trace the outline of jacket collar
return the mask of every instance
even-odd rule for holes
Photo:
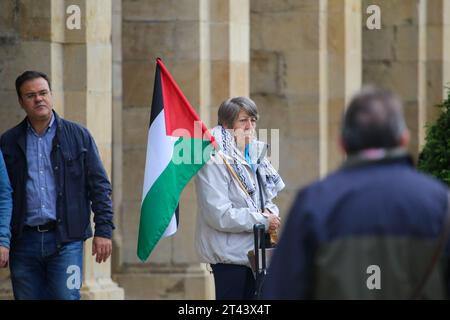
[[[414,166],[414,162],[410,154],[403,148],[394,148],[390,149],[367,149],[360,152],[354,155],[348,157],[346,161],[343,163],[342,167],[343,169],[357,167],[374,164],[388,163],[390,162],[401,161],[406,162],[409,166]]]
[[[18,126],[19,130],[19,135],[17,141],[17,143],[24,153],[26,154],[26,134],[28,126],[28,119],[26,116]],[[52,110],[54,118],[54,122],[56,125],[56,132],[55,137],[57,137],[61,131],[61,124],[62,124],[60,116],[53,110]],[[54,139],[52,144],[55,144],[56,139]]]

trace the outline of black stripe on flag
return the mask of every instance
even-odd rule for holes
[[[158,64],[156,64],[155,77],[153,94],[151,110],[150,121],[149,128],[153,122],[163,109],[163,98],[161,81],[161,77],[160,68]]]
[[[179,222],[179,203],[175,211],[176,220],[177,228],[178,230]]]

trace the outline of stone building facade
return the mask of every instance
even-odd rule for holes
[[[97,265],[86,250],[84,261],[83,299],[211,299],[215,293],[212,278],[205,265],[198,262],[193,245],[196,210],[195,191],[191,182],[184,191],[180,204],[180,228],[175,236],[162,240],[146,263],[141,263],[136,256],[136,247],[148,125],[156,57],[161,57],[188,99],[208,126],[216,125],[218,104],[229,96],[249,95],[257,102],[261,113],[260,128],[279,130],[279,168],[287,186],[278,199],[282,216],[286,215],[293,197],[299,188],[335,169],[343,159],[337,147],[339,121],[346,102],[354,91],[368,83],[379,84],[398,92],[405,101],[407,122],[412,134],[411,152],[417,156],[424,139],[424,125],[437,117],[435,105],[441,101],[450,78],[450,0],[49,0],[0,0],[0,133],[20,121],[24,115],[17,102],[14,86],[15,76],[27,69],[37,69],[50,74],[56,110],[66,118],[84,124],[94,135],[112,182],[116,225],[113,256],[107,264]],[[12,297],[8,270],[0,269],[0,299]],[[367,27],[367,20],[373,15],[366,9],[374,5],[380,10],[381,28],[372,30]],[[74,16],[68,8],[75,4],[80,10],[81,28],[70,29],[66,23]]]

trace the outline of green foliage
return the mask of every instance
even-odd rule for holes
[[[418,165],[419,169],[434,176],[449,186],[450,186],[450,90],[448,90],[448,95],[446,99],[443,103],[437,106],[442,110],[439,117],[435,123],[427,126],[426,143],[420,155]]]

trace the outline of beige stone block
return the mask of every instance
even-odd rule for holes
[[[90,91],[87,95],[86,118],[87,116],[86,123],[87,127],[91,132],[95,138],[97,142],[107,144],[111,144],[112,140],[112,109],[111,94],[108,92],[100,92]]]
[[[250,34],[249,25],[247,24],[235,24],[231,23],[230,26],[230,50],[229,48],[230,56],[230,60],[234,62],[249,63],[249,47],[250,43],[249,38]]]
[[[300,181],[296,181],[294,185],[287,185],[278,195],[275,201],[279,209],[281,220],[282,226],[280,230],[280,236],[281,236],[283,229],[284,224],[286,221],[290,212],[293,202],[298,191]],[[286,182],[283,175],[284,182]]]
[[[112,92],[113,100],[116,100],[122,102],[123,91],[122,70],[122,63],[117,62],[113,62],[112,67]],[[120,109],[122,108],[121,106]]]
[[[373,60],[394,60],[394,55],[395,35],[393,27],[385,27],[380,30],[376,30],[376,31],[364,29],[363,34],[363,45],[362,45],[364,61]]]
[[[87,87],[89,91],[105,92],[111,95],[112,79],[112,61],[111,44],[88,44],[87,47],[87,63],[86,67],[89,71],[87,74]]]
[[[66,21],[67,17],[66,10],[66,5],[64,0],[52,0],[51,3],[51,42],[64,43],[65,39]]]
[[[445,13],[445,7],[444,3],[448,0],[438,0],[436,1],[426,1],[426,12],[427,16],[426,17],[428,26],[429,25],[435,25],[437,26],[442,24],[444,19]]]
[[[319,144],[317,139],[293,138],[287,138],[280,146],[280,159],[281,163],[280,168],[280,173],[286,185],[291,186],[305,185],[317,179],[320,174],[320,163]]]
[[[251,97],[255,102],[258,109],[258,113],[260,117],[257,124],[257,130],[264,129],[270,130],[271,129],[280,129],[280,138],[284,139],[287,133],[287,125],[289,118],[289,114],[288,110],[289,106],[289,102],[287,98],[273,94],[252,94]]]
[[[410,25],[418,23],[418,13],[417,6],[419,0],[372,0],[366,0],[362,6],[363,14],[363,25],[365,25],[365,22],[369,16],[366,12],[366,8],[370,5],[374,4],[379,6],[381,10],[381,18],[382,28],[386,26],[398,25]]]
[[[147,23],[130,21],[124,20],[123,25],[122,34],[123,60],[136,60],[140,59],[151,60],[156,59],[158,56],[165,60],[174,57],[175,40],[174,35],[176,26],[176,22],[172,21],[157,23]]]
[[[4,63],[5,69],[1,71],[2,73],[3,88],[10,89],[14,88],[15,79],[22,73],[27,70],[35,70],[43,72],[51,76],[51,47],[48,42],[34,41],[22,41],[16,45],[5,50],[8,51],[4,54],[10,56],[9,60]]]
[[[175,25],[174,36],[173,34],[174,41],[174,45],[173,49],[175,53],[174,57],[178,60],[200,60],[200,49],[199,51],[200,43],[200,26],[199,22],[195,21],[177,21]]]
[[[146,149],[146,145],[142,145],[141,147],[129,147],[125,142],[122,150],[124,150],[123,159],[123,165],[124,163],[123,172],[124,176],[123,183],[124,189],[123,196],[125,200],[130,201],[142,201],[142,193],[144,173],[145,167]]]
[[[155,74],[155,62],[150,59],[146,60],[136,61],[123,61],[123,104],[125,108],[134,107],[148,107],[151,105],[152,99],[153,86]]]
[[[64,70],[64,49],[62,44],[58,43],[51,43],[51,74],[49,74],[51,82],[51,86],[53,91],[57,90],[62,92],[64,89],[64,84],[63,80],[64,80],[63,74]]]
[[[231,96],[249,96],[249,64],[246,62],[241,63],[233,62],[230,65],[230,92]]]
[[[218,105],[223,101],[231,96],[230,89],[230,68],[229,63],[225,59],[220,61],[211,61],[211,98],[213,105],[217,104]]]
[[[78,91],[64,90],[64,118],[68,119],[68,120],[77,122],[85,126],[87,125],[87,93],[84,91]]]
[[[403,99],[410,100],[417,100],[417,93],[418,81],[405,81],[405,79],[417,79],[418,75],[417,66],[417,62],[391,62],[389,63],[368,63],[364,64],[363,79],[364,84],[372,84],[388,88],[399,94]]]
[[[300,50],[317,50],[319,43],[319,18],[318,13],[311,13],[297,12],[285,12],[274,15],[265,15],[261,16],[262,21],[261,24],[261,40],[264,48],[277,48],[277,50],[287,50],[291,51]]]
[[[236,23],[240,24],[249,25],[250,4],[250,0],[230,0],[229,10],[230,14],[229,16],[232,23]]]
[[[250,82],[250,90],[251,94],[262,94],[266,95],[275,94],[281,95],[283,93],[285,85],[286,85],[284,76],[286,71],[286,65],[284,61],[284,56],[281,52],[260,50],[252,50],[251,54],[250,75],[251,73]]]
[[[426,46],[427,44],[426,59],[429,61],[438,61],[446,58],[443,52],[444,41],[447,41],[443,38],[444,34],[444,29],[440,26],[427,26],[426,31]]]
[[[417,26],[398,26],[396,33],[396,41],[394,47],[395,54],[396,60],[403,61],[418,61],[419,44],[420,46],[418,36],[419,30]]]
[[[173,237],[173,246],[172,261],[176,264],[182,264],[199,262],[194,246],[194,239],[196,228],[197,207],[196,196],[194,181],[192,179],[181,194],[179,206],[179,216],[180,220],[179,227],[176,234]]]
[[[447,97],[447,93],[443,94],[444,92],[444,86],[448,86],[448,82],[445,81],[443,69],[442,62],[438,61],[428,61],[426,65],[426,78],[428,85],[426,97],[426,102],[425,109],[426,107],[425,118],[427,123],[435,122],[439,113],[439,109],[435,106],[443,101],[444,97]]]
[[[29,0],[19,1],[18,17],[20,34],[22,40],[30,40],[51,41],[51,0],[42,0],[39,5],[35,5],[35,1]]]
[[[75,44],[79,44],[86,43],[87,34],[88,30],[87,29],[88,21],[92,19],[98,19],[94,16],[90,17],[88,15],[88,9],[89,3],[95,1],[83,0],[65,0],[64,16],[66,20],[69,16],[66,12],[67,8],[71,5],[75,5],[80,8],[81,20],[81,24],[80,22],[81,28],[79,29],[68,29],[64,21],[64,39],[65,43]]]
[[[17,33],[17,27],[15,23],[15,18],[17,13],[18,7],[18,3],[13,0],[5,0],[0,2],[0,35],[4,36],[9,35],[13,35]]]
[[[87,68],[88,56],[87,48],[86,44],[66,44],[64,47],[64,89],[72,91],[85,91],[87,88],[87,79],[88,75]]]
[[[122,18],[121,14],[113,14],[112,19],[112,33],[111,38],[112,52],[112,56],[113,62],[122,62]]]
[[[391,89],[398,93],[404,100],[409,101],[417,101],[418,87],[418,80],[414,81],[406,80],[404,79],[418,79],[417,62],[401,62],[397,63],[393,63],[391,71],[392,83]]]
[[[0,135],[7,130],[11,128],[16,125],[24,119],[25,113],[18,102],[16,92],[11,90],[0,90],[0,119],[3,119],[0,122]]]
[[[56,90],[52,90],[53,104],[53,108],[60,116],[64,117],[64,99],[65,93],[62,91]]]
[[[124,0],[122,3],[123,16],[125,20],[132,21],[162,21],[185,20],[189,20],[193,21],[199,19],[199,8],[200,0],[150,0],[152,1],[144,0]]]
[[[125,289],[126,299],[134,300],[139,299],[174,299],[178,300],[183,299],[197,300],[212,299],[211,291],[208,287],[210,286],[211,277],[204,272],[183,272],[169,271],[160,273],[156,272],[124,273],[115,274],[114,279]]]
[[[164,64],[181,90],[193,108],[198,112],[200,104],[200,62],[197,60],[192,61],[188,60],[177,60],[172,62],[168,61]]]
[[[210,0],[208,1],[210,20],[215,23],[219,22],[220,23],[227,23],[230,21],[231,15],[231,10],[237,10],[233,8],[230,8],[235,5],[230,5],[230,1],[234,1],[232,0]]]
[[[211,48],[210,57],[212,61],[221,60],[225,60],[229,59],[230,55],[230,46],[233,44],[230,44],[230,29],[229,24],[225,23],[211,23],[209,27],[210,33],[210,42]]]
[[[250,3],[251,11],[259,13],[267,13],[271,14],[276,13],[276,14],[281,13],[297,11],[308,12],[314,12],[318,11],[319,7],[319,1],[315,0],[300,0],[302,1],[294,0],[281,1],[261,0],[251,0]]]
[[[145,61],[124,61],[123,66],[124,107],[150,107],[152,100],[152,90],[154,85],[155,67],[155,62],[151,60]],[[164,63],[169,72],[184,94],[193,107],[198,110],[199,104],[200,82],[199,78],[200,70],[200,65],[199,61],[181,60],[172,60],[166,59]]]
[[[94,136],[94,139],[96,142],[97,147],[100,154],[101,160],[104,167],[107,173],[109,181],[111,181],[112,159],[112,148],[111,143],[106,143],[98,141]]]
[[[91,42],[110,43],[111,33],[112,11],[112,5],[111,0],[98,0],[94,1],[86,1],[86,42],[91,43]]]
[[[123,118],[123,142],[124,146],[137,147],[145,148],[147,143],[148,130],[149,126],[151,109],[149,105],[148,107],[138,108],[130,108],[124,109],[122,114]]]
[[[1,269],[0,270],[0,301],[5,300],[12,300],[13,298],[11,281],[10,276],[9,268],[3,268]]]
[[[286,86],[285,92],[288,94],[297,95],[304,97],[313,96],[317,96],[319,92],[319,58],[318,51],[287,51],[284,56],[286,66],[285,80]]]

